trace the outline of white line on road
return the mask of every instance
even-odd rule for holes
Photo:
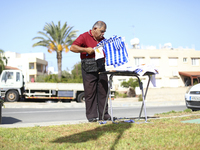
[[[16,112],[6,112],[2,111],[3,116],[4,115],[9,114],[17,114],[15,113],[19,114],[21,113],[22,114],[26,113],[24,114],[29,113],[49,113],[62,112],[70,112],[74,111],[72,112],[83,111],[81,110],[50,110],[46,111],[28,111],[18,112],[20,111]]]

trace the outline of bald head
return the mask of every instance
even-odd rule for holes
[[[106,23],[102,21],[97,21],[93,26],[92,28],[99,28],[99,29],[103,27],[107,28],[106,27]]]
[[[105,37],[103,37],[105,32],[106,32],[106,24],[102,21],[97,21],[93,26],[92,31],[91,31],[93,36],[95,39],[95,40],[99,42],[100,41]]]

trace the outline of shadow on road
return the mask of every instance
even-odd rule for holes
[[[0,124],[13,124],[19,122],[23,122],[21,120],[11,117],[2,117],[2,123]]]

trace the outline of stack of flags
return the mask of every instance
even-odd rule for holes
[[[96,60],[104,57],[103,52],[105,53],[106,57],[106,65],[109,66],[113,65],[115,68],[124,64],[128,62],[129,60],[127,51],[125,45],[124,40],[120,37],[114,36],[110,38],[102,40],[101,42],[96,45],[98,46],[94,48],[95,50],[95,58]]]

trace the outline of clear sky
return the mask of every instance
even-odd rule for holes
[[[101,0],[97,1],[93,0],[0,0],[0,49],[19,53],[25,53],[44,52],[50,68],[52,65],[57,71],[57,64],[56,53],[49,54],[46,48],[42,47],[38,47],[32,48],[33,43],[36,43],[32,39],[37,36],[39,36],[38,31],[42,31],[46,23],[50,23],[53,21],[56,25],[60,20],[62,26],[66,21],[69,26],[74,26],[73,30],[79,30],[78,35],[89,30],[97,20],[103,20],[107,25],[107,31],[104,38],[108,38],[114,35],[125,37],[125,43],[127,43],[130,49],[130,40],[134,38],[139,38],[141,46],[156,46],[156,48],[167,43],[171,43],[173,48],[183,47],[184,48],[195,48],[196,50],[200,50],[200,4],[200,0]],[[72,70],[72,68],[76,63],[80,62],[80,56],[76,53],[69,52],[67,53],[63,53],[62,66],[62,71],[67,69]]]

